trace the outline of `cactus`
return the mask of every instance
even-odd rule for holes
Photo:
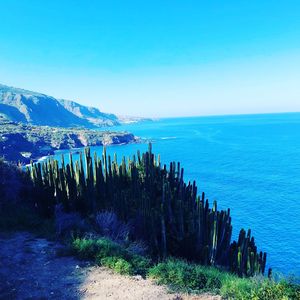
[[[113,159],[105,152],[107,148],[103,147],[102,157],[98,158],[96,152],[92,158],[89,147],[80,154],[79,161],[73,162],[72,154],[67,165],[62,157],[60,168],[57,160],[52,160],[32,165],[27,171],[30,175],[35,186],[47,191],[46,202],[39,205],[53,208],[56,203],[62,203],[65,210],[79,212],[85,215],[95,214],[98,210],[110,210],[116,213],[120,219],[127,222],[141,215],[140,225],[142,237],[148,244],[154,255],[164,258],[169,255],[185,257],[206,265],[221,265],[242,276],[252,276],[256,274],[265,272],[266,254],[262,252],[258,253],[251,231],[240,230],[238,241],[231,242],[232,228],[230,210],[218,210],[216,200],[211,207],[203,192],[200,198],[195,182],[184,182],[184,170],[179,163],[171,162],[168,169],[165,165],[161,165],[160,156],[155,156],[152,152],[152,145],[149,144],[148,151],[142,154],[138,151],[136,156],[127,160],[123,157],[119,165],[116,154]]]

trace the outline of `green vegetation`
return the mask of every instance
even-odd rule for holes
[[[95,153],[93,160],[89,148],[85,149],[84,158],[81,154],[79,161],[74,163],[70,154],[70,164],[65,164],[63,156],[61,165],[55,160],[34,164],[27,171],[33,181],[35,186],[44,196],[38,199],[36,204],[39,210],[49,217],[53,214],[55,205],[61,203],[67,212],[76,211],[86,216],[94,214],[99,211],[113,211],[122,222],[129,222],[134,225],[129,238],[143,240],[148,245],[152,256],[161,259],[171,256],[180,257],[195,261],[203,265],[222,266],[240,276],[251,276],[265,272],[266,254],[258,251],[250,231],[241,230],[238,241],[231,242],[232,227],[231,223],[230,210],[224,211],[217,210],[217,203],[213,202],[213,207],[209,209],[209,203],[204,194],[198,196],[195,182],[186,184],[183,179],[184,172],[179,163],[172,162],[168,171],[166,165],[161,167],[160,159],[155,157],[149,144],[149,151],[141,155],[139,153],[126,163],[125,157],[119,166],[116,156],[113,161],[106,153],[105,147],[101,160]]]
[[[144,257],[133,253],[129,251],[123,246],[106,238],[93,239],[91,238],[75,238],[71,244],[71,248],[76,255],[82,259],[90,259],[94,261],[99,265],[106,266],[113,269],[117,272],[121,274],[126,274],[130,275],[137,274],[145,276],[150,265],[150,259]]]
[[[266,300],[300,299],[300,286],[285,280],[278,282],[260,276],[249,278],[241,278],[233,274],[228,273],[212,267],[206,267],[195,264],[189,264],[188,262],[180,260],[169,259],[166,261],[158,264],[149,269],[149,276],[157,280],[158,284],[167,284],[174,290],[197,293],[206,292],[216,293],[227,299],[238,299]]]
[[[106,238],[74,238],[71,243],[71,247],[74,254],[83,259],[90,259],[99,265],[108,267],[121,274],[132,275],[138,274],[152,278],[159,284],[165,284],[169,286],[171,290],[179,292],[196,293],[202,293],[207,292],[220,295],[225,299],[233,299],[242,300],[246,299],[257,300],[271,300],[300,299],[300,286],[286,280],[276,282],[262,276],[258,276],[249,278],[241,278],[236,275],[214,267],[202,266],[198,264],[188,263],[187,261],[170,258],[162,262],[155,264],[151,260],[139,255],[135,255],[129,251],[123,246]]]
[[[168,171],[152,153],[150,144],[149,151],[128,161],[123,158],[121,164],[107,156],[105,150],[101,160],[95,155],[92,160],[89,149],[85,149],[84,159],[82,155],[79,161],[74,163],[71,155],[69,164],[52,160],[43,163],[34,164],[24,172],[0,159],[0,230],[16,229],[28,229],[48,236],[54,234],[70,245],[71,253],[82,259],[90,260],[99,265],[108,267],[121,274],[147,276],[154,279],[160,284],[167,284],[173,290],[195,293],[209,292],[221,295],[225,299],[279,300],[300,299],[300,286],[286,279],[280,281],[263,277],[266,255],[257,251],[255,243],[250,231],[241,230],[238,241],[231,242],[231,222],[230,211],[218,211],[216,202],[211,209],[203,193],[199,198],[195,183],[183,183],[183,171],[179,164],[171,163]]]

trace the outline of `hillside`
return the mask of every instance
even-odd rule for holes
[[[96,126],[107,126],[120,124],[117,116],[113,114],[104,113],[102,112],[98,109],[93,107],[89,107],[81,105],[73,101],[67,100],[58,100],[61,105],[68,111],[78,117],[82,119],[86,120],[90,123]]]
[[[11,121],[34,125],[42,125],[64,127],[84,127],[91,128],[116,125],[121,123],[116,115],[104,113],[96,108],[83,106],[73,101],[57,99],[56,98],[39,93],[12,87],[0,84],[0,114]]]
[[[138,153],[132,160],[124,158],[120,165],[103,151],[102,158],[95,156],[93,162],[87,147],[82,160],[59,165],[58,161],[52,160],[28,167],[25,173],[21,169],[0,160],[0,299],[178,299],[203,299],[269,300],[300,299],[300,287],[294,279],[283,278],[279,281],[273,279],[272,272],[268,272],[268,278],[263,276],[262,261],[253,237],[241,230],[238,242],[238,255],[233,251],[237,245],[235,240],[231,245],[221,243],[223,238],[230,242],[231,236],[224,232],[226,223],[231,222],[231,218],[226,220],[226,211],[218,211],[216,203],[211,209],[207,200],[196,198],[197,186],[184,183],[183,176],[176,171],[175,164],[170,163],[170,169],[162,169],[152,152]],[[218,258],[221,248],[232,257]],[[185,256],[184,260],[176,258],[178,252]],[[180,294],[169,294],[167,287]],[[178,230],[182,226],[182,237],[178,237]],[[232,264],[232,268],[224,268],[224,263]],[[186,251],[180,253],[180,242]],[[157,244],[151,242],[154,233]],[[163,258],[159,253],[162,249],[165,254]],[[203,235],[205,239],[199,244],[199,240]],[[153,283],[164,284],[159,288]],[[197,256],[191,256],[193,250]],[[255,268],[252,274],[251,265]],[[204,242],[205,248],[201,251]]]
[[[27,125],[10,121],[0,117],[0,156],[9,161],[19,161],[23,163],[29,163],[31,159],[35,159],[45,155],[53,154],[55,150],[77,148],[87,146],[95,146],[111,144],[117,144],[135,142],[136,138],[132,134],[125,132],[102,131],[79,128],[68,128],[41,126],[37,126]]]

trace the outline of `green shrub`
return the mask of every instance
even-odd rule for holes
[[[97,247],[97,256],[106,257],[112,256],[121,257],[125,257],[128,255],[126,251],[121,245],[106,238],[101,238],[94,241]]]
[[[272,281],[268,281],[266,280],[261,283],[261,285],[252,291],[252,295],[251,295],[253,300],[267,300],[269,299],[276,300],[300,299],[300,288],[295,285],[291,284],[286,281],[282,281],[278,283]]]
[[[222,283],[222,286],[220,290],[220,294],[225,298],[228,299],[245,300],[243,299],[258,300],[289,300],[300,299],[300,286],[289,282],[285,280],[278,282],[261,277],[245,278],[235,278],[230,275],[226,275]]]
[[[80,238],[75,238],[72,242],[72,249],[79,258],[84,259],[95,259],[98,249],[96,244],[94,240],[90,239]]]
[[[190,264],[181,260],[170,259],[166,261],[158,264],[149,269],[148,275],[153,278],[157,280],[161,284],[165,284],[169,285],[173,289],[178,289],[190,292],[190,291],[194,291],[198,292],[203,291],[214,291],[218,290],[221,286],[220,271],[216,271],[211,268],[199,266],[200,265]]]
[[[139,255],[134,254],[131,258],[130,261],[133,266],[134,272],[134,274],[138,274],[144,276],[146,275],[151,265],[151,260],[147,258],[143,257]]]
[[[133,267],[131,263],[122,258],[113,256],[114,257],[105,257],[100,259],[100,257],[97,257],[97,260],[96,260],[98,264],[108,267],[112,269],[118,273],[127,275],[131,275],[135,272],[133,272]]]
[[[104,265],[113,269],[119,273],[126,274],[139,274],[145,276],[151,264],[151,260],[141,256],[132,253],[127,250],[121,245],[106,238],[93,239],[91,238],[75,238],[72,242],[72,249],[75,254],[82,259],[89,259],[93,260],[100,265]]]
[[[198,293],[207,292],[215,293],[219,294],[226,299],[247,300],[277,300],[300,299],[300,286],[284,280],[277,282],[273,281],[261,276],[249,278],[241,278],[236,275],[215,268],[189,263],[185,261],[177,259],[170,259],[152,266],[151,265],[151,260],[139,255],[132,253],[121,245],[106,238],[95,239],[89,238],[75,238],[72,243],[72,248],[79,257],[83,259],[93,259],[98,265],[102,265],[112,269],[118,273],[130,275],[139,274],[143,276],[147,274],[149,277],[153,278],[160,284],[166,284],[173,290]]]
[[[226,299],[238,299],[242,300],[251,299],[251,292],[253,288],[253,283],[251,280],[244,278],[239,278],[230,274],[226,274],[222,279],[222,285],[219,291],[220,294]]]
[[[115,271],[121,274],[133,274],[133,268],[131,264],[125,260],[121,258],[119,258],[116,262],[114,268]]]
[[[77,255],[82,259],[95,259],[96,256],[102,258],[112,256],[122,257],[126,257],[126,250],[123,249],[122,246],[108,239],[104,238],[95,239],[89,238],[74,238],[71,246],[76,255]]]

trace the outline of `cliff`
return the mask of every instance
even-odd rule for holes
[[[98,108],[90,107],[85,106],[73,101],[59,99],[43,94],[18,88],[11,87],[0,84],[0,115],[11,121],[20,122],[26,124],[48,126],[63,127],[81,127],[92,128],[117,125],[124,123],[122,117],[119,117],[113,114],[101,112]],[[143,121],[143,118],[127,117],[125,121]]]
[[[125,132],[105,131],[94,130],[82,128],[68,128],[41,126],[32,126],[10,121],[0,117],[0,157],[4,157],[5,160],[15,162],[19,161],[23,163],[29,163],[31,159],[35,159],[42,156],[53,154],[55,150],[70,149],[88,146],[97,146],[113,144],[119,144],[136,142],[137,138],[133,134]]]

